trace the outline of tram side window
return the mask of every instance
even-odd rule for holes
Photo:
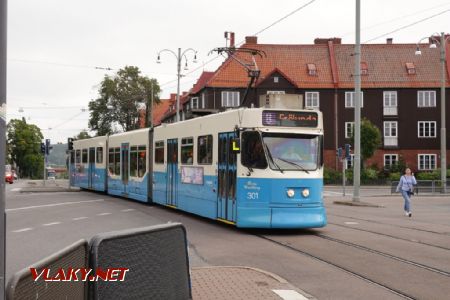
[[[103,162],[103,147],[97,147],[96,150],[96,163],[98,164],[102,164]]]
[[[263,169],[267,168],[267,161],[264,152],[262,141],[259,133],[254,131],[244,132],[242,135],[242,139],[243,141],[241,146],[242,150],[241,155],[241,161],[242,165],[250,168]]]
[[[88,150],[86,149],[82,149],[82,163],[87,163],[88,161]]]
[[[115,175],[115,170],[114,166],[115,166],[114,160],[115,156],[114,154],[115,154],[114,148],[110,148],[109,150],[108,163],[108,168],[109,174],[114,175]]]
[[[120,175],[120,161],[121,163],[120,154],[120,147],[116,147],[114,153],[114,158],[115,156],[114,163],[114,174],[116,175]]]
[[[143,177],[146,172],[146,146],[139,146],[138,149],[138,177]]]
[[[77,164],[81,163],[81,150],[76,150],[76,162]]]
[[[213,144],[213,140],[212,135],[209,135],[205,136],[199,136],[198,139],[197,156],[197,160],[199,164],[212,164]]]
[[[136,177],[137,175],[137,156],[138,158],[137,146],[132,146],[130,149],[130,176],[132,177]]]
[[[193,138],[191,137],[187,138],[182,138],[181,151],[181,163],[184,164],[193,164]]]
[[[73,165],[75,162],[75,151],[70,151],[70,163]]]
[[[155,143],[155,163],[159,164],[163,164],[164,162],[164,141],[158,141],[156,142]]]

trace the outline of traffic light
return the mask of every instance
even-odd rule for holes
[[[45,144],[45,154],[46,152],[47,156],[52,148],[50,145],[50,139],[46,139]]]
[[[73,138],[69,138],[67,139],[68,143],[68,150],[73,150]]]
[[[351,155],[350,156],[351,146],[350,144],[345,144],[345,157],[348,159],[350,159]]]
[[[46,148],[44,143],[41,143],[40,146],[41,153],[44,154],[46,153]]]

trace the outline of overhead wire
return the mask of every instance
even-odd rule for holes
[[[269,25],[258,31],[254,34],[254,36],[258,36],[258,35],[276,25],[282,21],[293,15],[299,11],[305,8],[317,0],[312,0],[291,11],[287,14],[278,19]],[[217,58],[222,57],[221,55],[217,55],[200,66],[184,74],[190,74],[202,68],[206,65],[216,60]],[[161,87],[166,85],[177,81],[177,79],[175,79],[164,83],[160,85]],[[242,41],[236,44],[236,46],[242,45],[245,41],[245,40]]]

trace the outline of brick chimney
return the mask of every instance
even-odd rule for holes
[[[176,101],[176,93],[171,93],[170,96],[170,100],[172,101]]]
[[[386,40],[386,44],[393,44],[393,38],[387,38]]]
[[[245,39],[245,43],[248,44],[257,44],[257,36],[246,36]]]
[[[229,47],[232,48],[236,47],[235,46],[235,34],[234,32],[230,32],[230,43]]]
[[[333,38],[318,38],[314,39],[314,44],[328,44],[329,41],[333,42],[333,44],[341,44],[341,38],[337,38],[335,37]]]

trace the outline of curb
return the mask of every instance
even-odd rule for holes
[[[20,193],[37,193],[56,192],[78,192],[81,190],[78,188],[71,188],[53,187],[23,187],[25,188],[21,188]]]
[[[367,207],[383,208],[385,206],[379,205],[377,205],[366,202],[361,202],[345,201],[341,201],[337,200],[339,201],[333,201],[333,204],[342,205],[352,206]]]

